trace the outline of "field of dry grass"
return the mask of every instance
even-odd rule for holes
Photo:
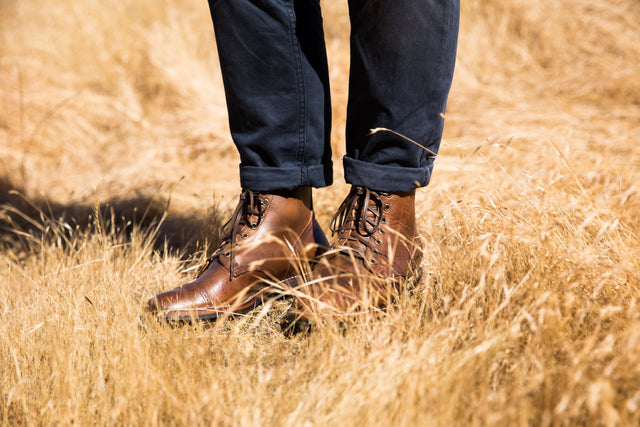
[[[155,322],[141,312],[145,299],[190,277],[183,270],[201,262],[238,195],[237,158],[228,134],[224,99],[207,6],[202,0],[55,1],[0,0],[0,423],[7,425],[71,424],[332,425],[638,425],[640,421],[640,45],[640,4],[635,0],[562,0],[554,2],[515,0],[464,0],[459,55],[443,144],[431,186],[418,194],[418,216],[426,246],[422,281],[386,312],[360,318],[342,327],[322,324],[311,334],[283,334],[278,306],[224,322],[173,327]],[[315,206],[323,227],[348,190],[340,175],[348,66],[348,23],[344,1],[323,0],[333,88],[336,185],[315,192]]]

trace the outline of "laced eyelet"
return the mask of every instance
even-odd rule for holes
[[[381,222],[382,224],[386,224],[387,223],[387,219],[386,217],[382,217]]]
[[[249,227],[253,230],[255,230],[257,228],[257,224],[250,224]]]
[[[264,206],[268,206],[269,202],[269,200],[267,199],[262,199],[261,201],[261,205]]]
[[[390,210],[390,205],[389,203],[385,203],[383,207],[383,209],[386,213],[387,212]]]

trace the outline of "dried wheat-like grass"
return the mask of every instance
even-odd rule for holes
[[[216,323],[195,323],[173,328],[145,315],[141,307],[146,299],[188,279],[181,271],[201,262],[217,243],[215,236],[238,193],[237,158],[228,135],[222,90],[206,3],[195,1],[54,2],[0,1],[0,284],[0,421],[8,425],[58,424],[383,425],[533,424],[550,425],[636,425],[640,420],[640,206],[639,105],[640,9],[634,0],[534,2],[498,0],[464,1],[458,65],[447,114],[447,127],[430,186],[418,194],[417,212],[424,245],[423,277],[414,289],[403,289],[386,311],[367,311],[342,325],[321,323],[311,334],[283,334],[282,315],[287,301],[271,302],[251,313]],[[344,1],[324,4],[334,103],[334,153],[342,155],[348,63],[348,21]],[[346,190],[342,182],[316,192],[315,208],[319,221],[325,226]]]

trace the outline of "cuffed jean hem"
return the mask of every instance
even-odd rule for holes
[[[332,163],[325,165],[303,166],[290,168],[246,166],[240,165],[240,179],[242,188],[254,191],[262,191],[291,190],[303,186],[310,186],[316,188],[326,187],[332,184]]]
[[[343,161],[345,181],[352,185],[366,187],[374,191],[393,192],[401,192],[410,191],[418,187],[424,187],[429,183],[433,166],[432,164],[424,168],[408,168],[404,167],[375,164],[358,160],[344,156]]]

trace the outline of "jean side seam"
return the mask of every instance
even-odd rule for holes
[[[297,84],[296,83],[298,102],[298,131],[299,139],[296,160],[300,170],[301,180],[300,184],[304,184],[308,178],[305,174],[305,170],[302,167],[304,160],[306,133],[306,93],[304,81],[304,72],[301,55],[301,48],[296,36],[296,19],[293,1],[284,3],[289,16],[289,33],[291,44],[292,52],[295,59],[296,74]]]

